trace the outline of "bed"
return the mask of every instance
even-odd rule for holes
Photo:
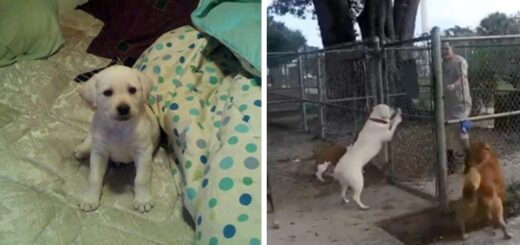
[[[9,244],[260,244],[261,220],[260,182],[261,122],[260,79],[250,71],[254,64],[244,67],[244,61],[236,58],[237,52],[214,36],[188,25],[167,32],[154,42],[135,62],[134,67],[147,74],[155,83],[149,101],[164,131],[168,136],[168,144],[161,148],[154,159],[152,191],[156,205],[148,215],[137,212],[132,207],[132,184],[135,171],[133,165],[111,167],[107,174],[99,209],[91,213],[81,212],[77,206],[78,196],[86,185],[86,178],[89,168],[88,163],[75,160],[72,155],[73,149],[86,135],[93,112],[81,100],[77,93],[78,84],[72,80],[78,74],[108,65],[111,60],[85,52],[104,25],[101,21],[79,9],[59,15],[64,44],[45,59],[17,61],[0,69],[0,242]]]

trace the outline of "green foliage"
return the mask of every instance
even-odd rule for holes
[[[305,18],[310,14],[314,19],[315,15],[315,11],[311,0],[274,0],[271,6],[268,7],[268,13],[272,14],[281,15],[290,14],[296,16],[300,18]]]
[[[456,49],[455,51],[465,57],[468,63],[468,78],[470,82],[473,96],[477,98],[481,98],[485,104],[492,100],[493,92],[497,89],[499,81],[504,81],[511,84],[516,88],[520,88],[520,73],[517,68],[520,63],[520,48],[516,45],[507,46],[512,42],[517,43],[517,41],[507,40],[502,40],[498,44],[496,40],[488,40],[484,41],[467,41],[464,43],[455,43],[455,45],[470,46],[474,47]],[[502,13],[496,12],[489,15],[480,21],[480,25],[474,31],[470,28],[466,27],[455,26],[444,31],[444,35],[450,37],[463,37],[479,35],[499,35],[520,34],[520,27],[519,14],[508,16]]]
[[[273,17],[269,15],[267,23],[267,51],[270,52],[295,51],[302,47],[306,44],[306,40],[300,31],[296,31],[292,30],[285,26],[285,24],[281,22],[275,21]]]
[[[480,35],[499,35],[516,34],[520,34],[520,23],[517,16],[513,15],[514,16],[508,16],[503,13],[496,12],[489,15],[485,18],[481,20],[480,25],[477,29],[477,33]]]
[[[472,92],[473,97],[478,98],[482,98],[484,104],[489,104],[492,100],[493,93],[489,93],[489,91],[493,91],[496,89],[498,76],[495,64],[497,60],[496,51],[492,48],[483,47],[479,47],[470,51],[466,58],[468,63],[468,78],[470,82],[471,86]]]
[[[298,50],[306,45],[306,40],[300,31],[295,31],[290,29],[286,27],[284,23],[275,21],[272,16],[268,16],[267,27],[267,52],[281,52],[290,51],[297,52]],[[285,63],[295,59],[297,57],[294,55],[286,55],[284,56],[269,56],[267,62],[268,60],[268,67],[274,67],[279,65]]]
[[[444,30],[444,36],[449,37],[463,37],[474,36],[476,35],[475,31],[468,27],[463,27],[456,25],[454,27]]]

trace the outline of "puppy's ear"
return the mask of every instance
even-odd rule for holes
[[[80,96],[94,109],[98,108],[97,107],[97,88],[99,79],[97,75],[94,75],[80,87],[79,92]]]
[[[140,71],[135,70],[135,71],[137,74],[142,88],[141,93],[142,98],[144,101],[148,101],[148,97],[150,94],[152,88],[153,82],[146,74]]]

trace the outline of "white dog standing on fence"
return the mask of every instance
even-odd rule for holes
[[[397,127],[402,122],[401,111],[399,108],[394,117],[394,111],[390,106],[383,104],[374,106],[372,111],[364,126],[359,134],[357,139],[347,152],[342,156],[334,170],[334,178],[338,180],[341,186],[341,196],[345,203],[349,203],[346,194],[348,187],[352,187],[353,191],[353,199],[362,210],[370,208],[361,202],[361,194],[364,186],[363,167],[374,157],[378,154],[382,147],[384,142],[388,142],[392,139]]]
[[[80,96],[91,105],[95,112],[90,133],[84,141],[74,150],[74,155],[78,160],[90,156],[90,172],[88,178],[88,185],[83,195],[79,205],[82,211],[92,211],[98,208],[102,188],[103,180],[110,158],[113,162],[122,163],[134,162],[136,167],[134,207],[141,212],[148,212],[154,205],[150,192],[150,185],[152,170],[153,154],[159,143],[160,133],[158,124],[150,108],[147,104],[147,98],[152,86],[152,81],[144,74],[139,71],[123,66],[116,65],[108,68],[95,75],[80,88]]]

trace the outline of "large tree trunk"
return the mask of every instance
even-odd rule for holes
[[[413,38],[415,27],[415,22],[420,0],[395,0],[392,6],[392,0],[365,0],[365,6],[361,14],[357,19],[361,32],[361,36],[364,40],[377,36],[382,40],[404,40]],[[313,0],[324,47],[328,47],[343,43],[356,41],[356,33],[354,27],[354,23],[348,15],[348,11],[350,7],[348,0]]]
[[[386,19],[386,26],[385,31],[386,29],[386,34],[387,38],[391,40],[395,40],[395,31],[394,18],[393,9],[392,0],[384,0],[385,2],[385,8],[387,12]]]
[[[364,8],[357,19],[361,32],[361,37],[365,40],[377,36],[386,42],[396,40],[408,39],[413,37],[415,26],[415,21],[419,0],[396,0],[392,6],[392,0],[365,0]],[[325,58],[326,94],[327,99],[336,99],[359,96],[361,97],[374,95],[372,71],[373,66],[369,63],[356,52],[350,53],[328,53]],[[350,5],[348,0],[313,0],[322,37],[322,41],[325,48],[344,43],[355,41],[356,37],[354,22],[348,15]],[[353,120],[352,116],[356,114],[348,110],[327,108],[326,113],[327,121],[344,121]],[[388,70],[385,73],[386,79],[397,85],[394,63],[399,61],[391,51],[386,56],[391,65],[383,67]],[[362,109],[373,101],[367,101],[349,102],[342,102],[341,105],[357,110]]]
[[[348,0],[313,0],[322,37],[322,41],[325,48],[344,43],[354,42],[356,39],[356,32],[354,28],[354,20],[348,15],[350,6]],[[355,96],[364,93],[359,90],[360,83],[364,87],[363,81],[357,74],[362,73],[357,61],[351,61],[358,58],[354,58],[352,53],[343,53],[327,53],[325,57],[325,93],[327,99],[338,99]],[[348,113],[348,110],[335,108],[327,107],[325,111],[326,122],[338,122],[351,121],[355,119],[352,113]],[[351,107],[352,103],[339,102],[335,104]],[[337,129],[337,125],[329,125],[331,126]]]
[[[350,6],[347,0],[313,0],[316,13],[324,47],[327,47],[347,42],[353,42],[356,38],[356,33],[354,27],[354,22],[348,16],[348,10]]]
[[[396,38],[400,40],[404,40],[413,38],[415,27],[415,21],[420,0],[395,0],[394,3],[393,13],[394,17],[394,24],[397,37]]]

